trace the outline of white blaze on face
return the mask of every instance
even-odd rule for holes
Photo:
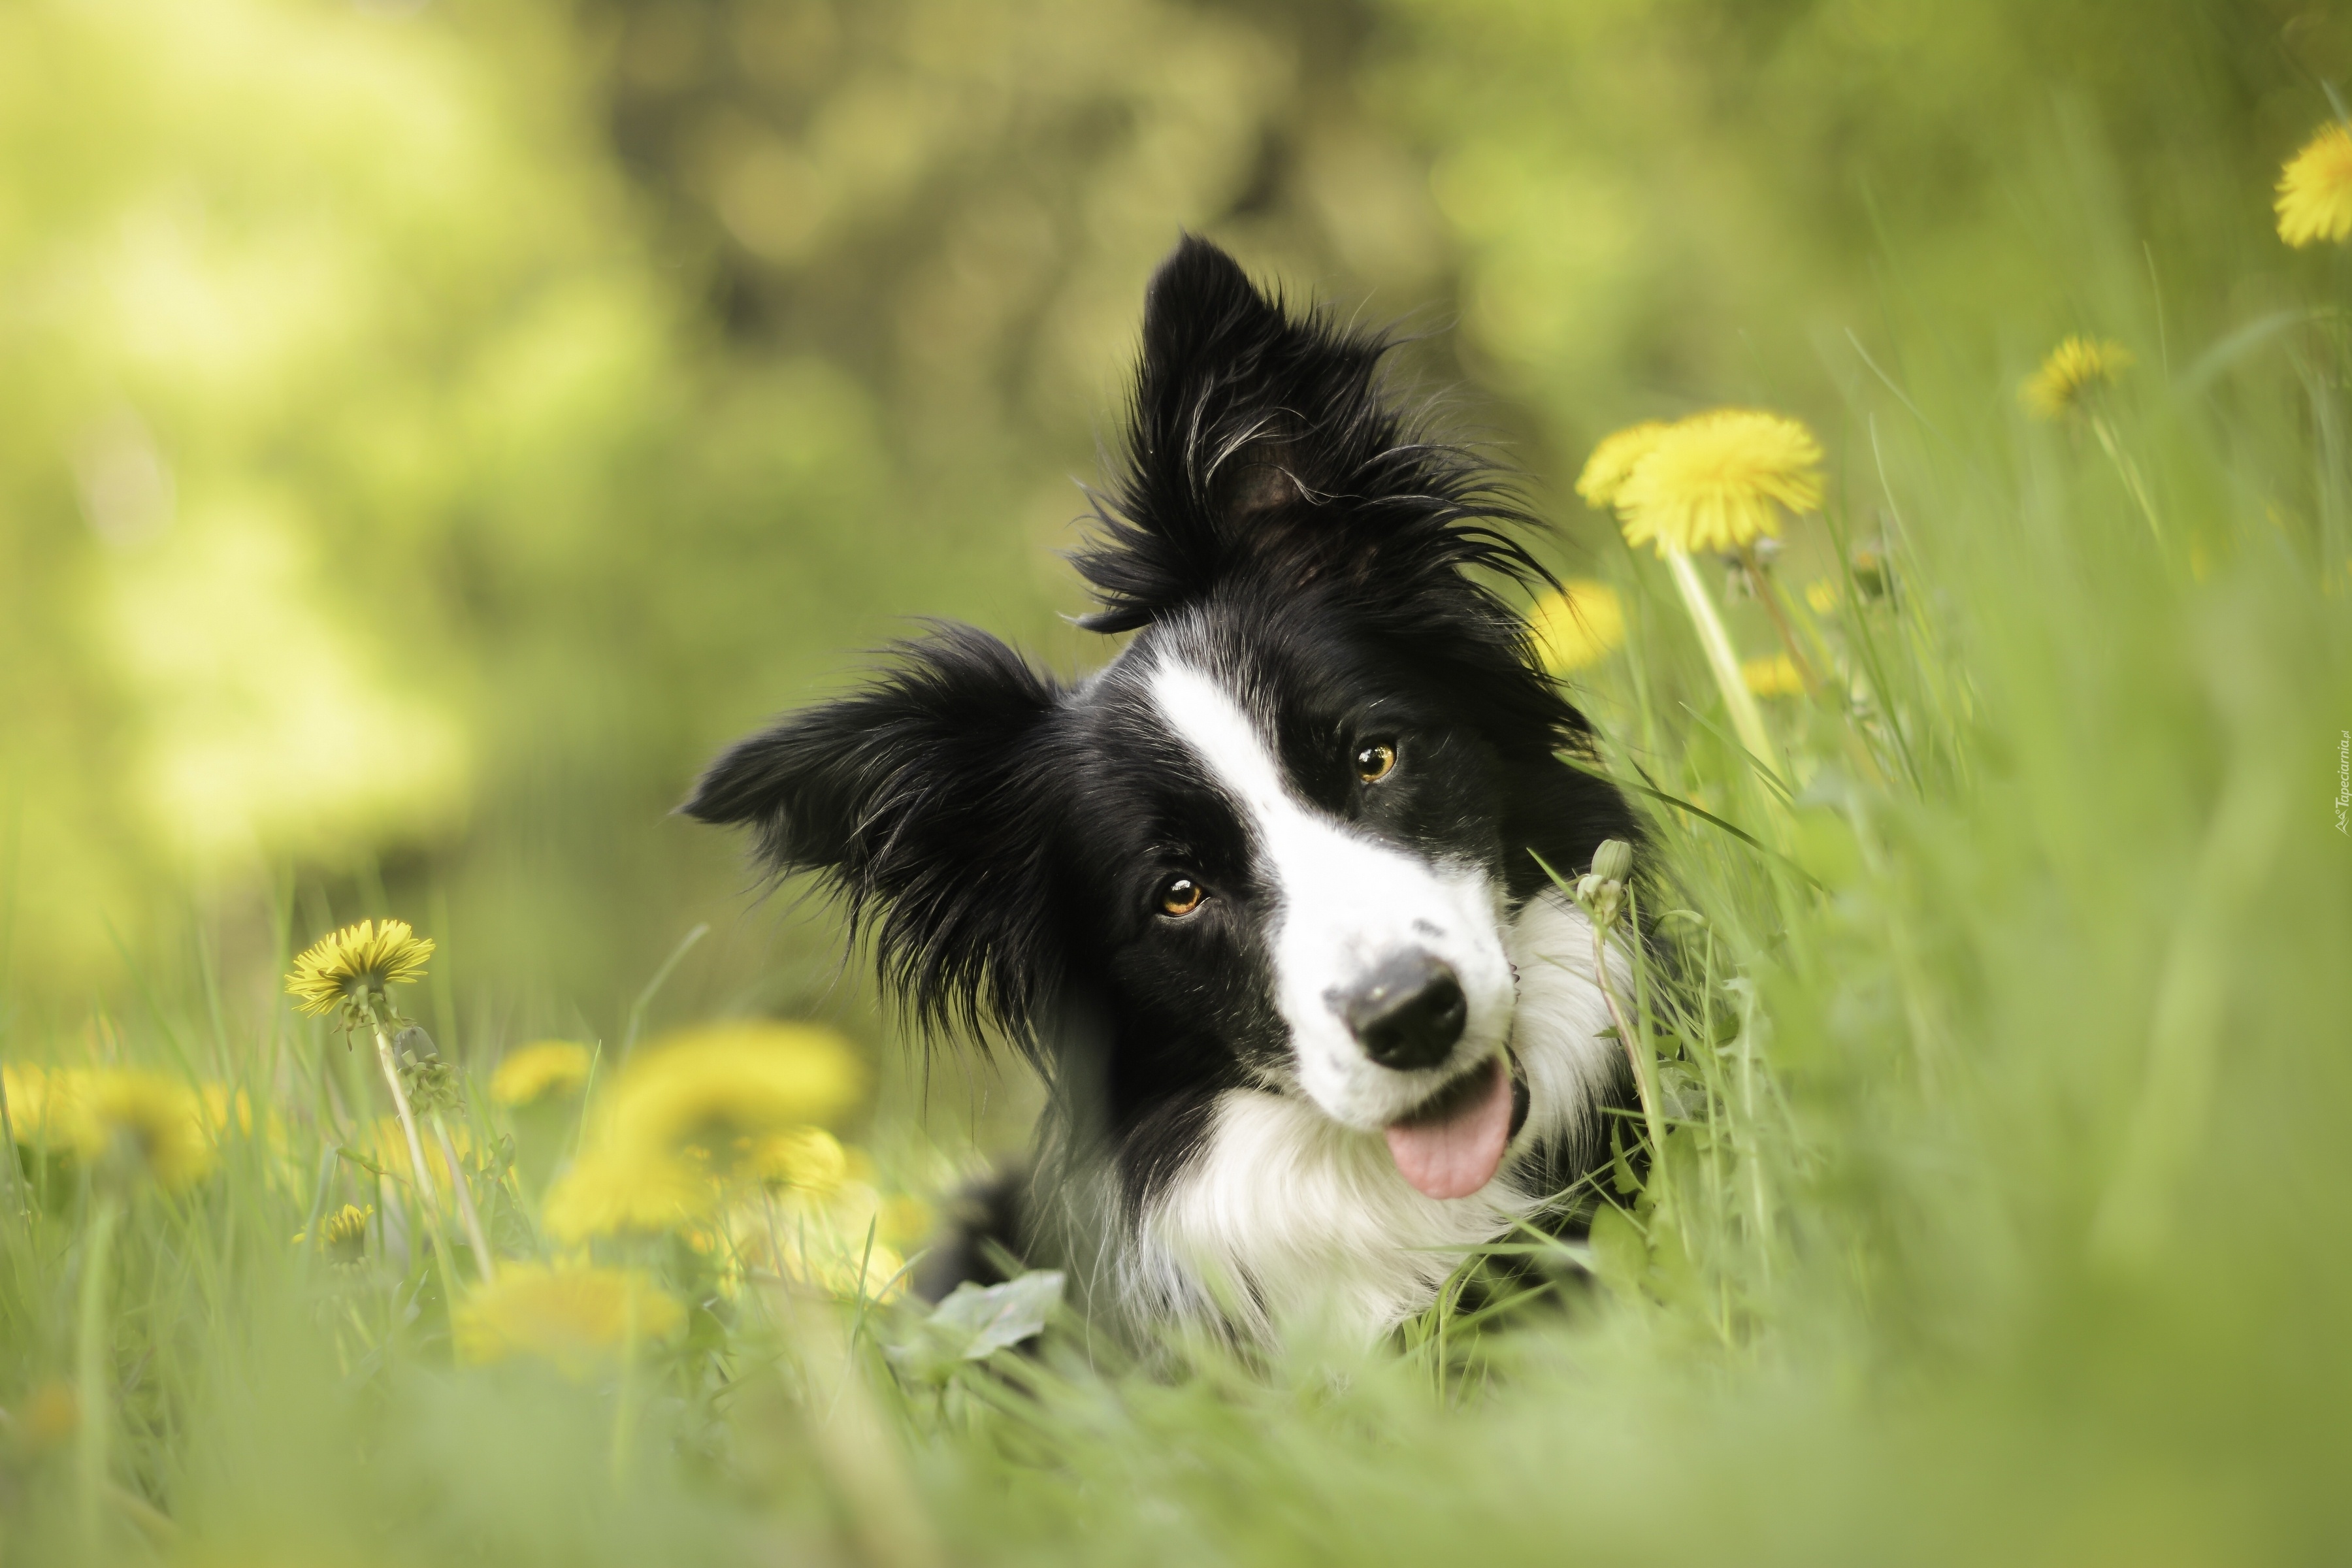
[[[1250,828],[1258,874],[1274,893],[1267,938],[1276,1006],[1290,1030],[1301,1086],[1326,1113],[1347,1126],[1373,1132],[1418,1108],[1436,1088],[1500,1048],[1509,1031],[1515,987],[1501,936],[1496,892],[1483,868],[1432,861],[1369,836],[1307,805],[1288,787],[1271,748],[1229,690],[1194,666],[1171,661],[1151,673],[1149,690],[1161,717],[1196,755]],[[1373,1063],[1329,1000],[1354,988],[1386,959],[1417,948],[1452,966],[1468,1003],[1465,1034],[1447,1061],[1423,1071],[1397,1071]],[[1413,765],[1408,749],[1399,769]]]

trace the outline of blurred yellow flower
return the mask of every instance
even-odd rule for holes
[[[929,1236],[936,1223],[936,1216],[929,1204],[918,1196],[901,1194],[884,1200],[878,1216],[878,1235],[897,1247],[920,1243]]]
[[[577,1376],[613,1358],[633,1338],[644,1344],[667,1340],[684,1325],[681,1305],[636,1274],[606,1268],[518,1263],[502,1268],[496,1281],[468,1295],[452,1312],[453,1339],[460,1359],[480,1364],[523,1353],[541,1358]]]
[[[2098,386],[2114,384],[2136,362],[2129,351],[2111,340],[2094,340],[2070,334],[2053,350],[2035,374],[2021,385],[2020,397],[2028,410],[2040,418],[2057,421],[2079,407],[2086,396]]]
[[[855,1102],[862,1089],[863,1069],[845,1041],[834,1032],[817,1026],[746,1021],[712,1025],[675,1034],[630,1059],[616,1078],[598,1136],[640,1155],[683,1156],[722,1178],[737,1173],[765,1139],[790,1130],[834,1118]]]
[[[323,937],[296,959],[286,986],[303,1012],[321,1016],[342,1005],[365,1003],[370,996],[379,996],[391,984],[410,984],[422,977],[435,944],[431,939],[416,937],[408,922],[387,919],[380,924],[368,919]]]
[[[490,1079],[489,1094],[496,1102],[519,1107],[551,1098],[568,1098],[578,1094],[586,1086],[594,1059],[588,1047],[570,1041],[544,1040],[518,1047],[506,1055]]]
[[[1829,579],[1819,579],[1808,584],[1804,590],[1804,596],[1809,606],[1818,615],[1828,615],[1834,612],[1839,603],[1839,590],[1836,583]]]
[[[0,1092],[4,1092],[16,1142],[29,1148],[58,1144],[61,1141],[49,1125],[49,1114],[54,1097],[52,1081],[68,1075],[71,1069],[50,1069],[36,1065],[10,1065],[0,1068]]]
[[[551,1232],[569,1243],[603,1234],[684,1230],[713,1214],[732,1183],[777,1184],[824,1193],[843,1184],[848,1155],[832,1135],[811,1124],[845,1110],[862,1089],[862,1068],[841,1037],[819,1026],[752,1021],[709,1026],[674,1035],[628,1060],[596,1113],[580,1158],[548,1193],[545,1219]]]
[[[893,1300],[905,1290],[904,1257],[889,1240],[889,1205],[870,1186],[850,1182],[833,1194],[821,1195],[797,1192],[760,1203],[739,1205],[726,1215],[732,1267],[772,1275],[843,1298]]]
[[[1575,486],[1579,495],[1596,510],[1613,506],[1633,469],[1654,449],[1670,426],[1661,421],[1647,421],[1620,430],[1604,438],[1593,450]]]
[[[2340,242],[2352,236],[2352,132],[2339,122],[2324,126],[2283,168],[2275,201],[2280,237],[2291,246],[2301,247],[2323,239]]]
[[[1591,579],[1569,579],[1558,589],[1540,595],[1528,612],[1529,629],[1546,669],[1556,676],[1567,675],[1597,663],[1624,642],[1624,619],[1622,605],[1612,586]]]
[[[4,1082],[17,1141],[93,1166],[105,1162],[168,1187],[184,1186],[209,1173],[214,1156],[202,1098],[184,1085],[153,1073],[127,1069],[53,1069],[9,1068]]]
[[[27,1393],[16,1409],[15,1426],[16,1441],[26,1451],[37,1454],[61,1446],[79,1426],[79,1407],[76,1391],[70,1383],[53,1378]]]
[[[1748,690],[1759,697],[1777,697],[1801,694],[1804,689],[1802,678],[1793,660],[1786,653],[1744,660],[1741,668],[1742,679]]]
[[[754,1143],[745,1161],[744,1174],[755,1180],[783,1184],[818,1194],[831,1193],[841,1187],[848,1173],[848,1155],[833,1134],[818,1127],[799,1127],[776,1133]]]
[[[127,1155],[163,1187],[180,1186],[201,1178],[210,1168],[215,1152],[205,1132],[202,1100],[188,1087],[155,1074],[141,1071],[99,1071],[89,1076],[81,1100],[82,1109],[96,1131],[99,1146],[92,1157]]]
[[[1729,551],[1780,531],[1779,509],[1800,512],[1817,510],[1822,501],[1822,447],[1809,430],[1796,420],[1759,411],[1727,409],[1695,416],[1668,427],[1633,466],[1615,493],[1624,535],[1630,544],[1653,543],[1659,554]]]
[[[837,1298],[887,1302],[898,1300],[906,1292],[905,1261],[896,1250],[877,1241],[871,1247],[844,1248],[827,1254],[803,1244],[796,1252],[788,1245],[785,1273],[796,1282],[812,1286]]]
[[[699,1169],[674,1155],[600,1140],[593,1142],[549,1190],[542,1211],[548,1232],[567,1244],[579,1244],[593,1237],[632,1233],[653,1234],[682,1230],[700,1221],[714,1209],[719,1195],[712,1182]]]

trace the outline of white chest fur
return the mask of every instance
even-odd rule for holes
[[[1617,1045],[1601,1035],[1610,1019],[1593,979],[1591,930],[1583,913],[1556,892],[1530,900],[1507,930],[1506,943],[1517,980],[1509,1045],[1528,1080],[1529,1113],[1493,1182],[1468,1198],[1437,1201],[1412,1189],[1397,1172],[1381,1132],[1346,1128],[1307,1100],[1253,1089],[1230,1090],[1219,1099],[1202,1151],[1144,1213],[1120,1282],[1130,1309],[1145,1319],[1229,1320],[1248,1338],[1307,1319],[1370,1341],[1428,1305],[1465,1249],[1500,1237],[1552,1194],[1530,1189],[1538,1144],[1583,1134],[1612,1068]],[[1612,952],[1612,980],[1624,961]]]

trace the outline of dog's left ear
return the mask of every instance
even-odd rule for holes
[[[707,823],[750,825],[757,860],[773,876],[816,872],[846,906],[852,934],[869,930],[882,981],[928,1026],[965,1030],[984,1044],[983,1026],[992,1025],[1034,1055],[1040,1008],[1062,972],[1058,934],[1046,926],[1050,847],[1060,791],[1043,742],[1061,691],[1003,643],[971,626],[947,626],[927,639],[899,647],[895,664],[860,691],[792,714],[719,756],[679,811]]]
[[[1381,385],[1380,365],[1392,345],[1385,335],[1346,330],[1318,310],[1297,311],[1255,286],[1233,258],[1204,239],[1186,236],[1150,282],[1125,460],[1108,493],[1096,498],[1100,536],[1072,557],[1102,606],[1081,624],[1110,633],[1137,628],[1239,576],[1261,577],[1278,591],[1328,585],[1367,600],[1463,587],[1463,569],[1486,565],[1513,575],[1541,576],[1540,568],[1503,528],[1527,520],[1462,449],[1431,439]]]

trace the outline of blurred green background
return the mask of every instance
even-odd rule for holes
[[[1841,396],[1903,351],[1983,382],[1987,422],[2014,418],[2009,389],[2063,330],[2198,346],[2275,308],[2330,261],[2260,245],[2274,168],[2326,111],[2318,83],[2352,73],[2344,9],[2179,0],[21,0],[0,21],[0,877],[11,1016],[29,1035],[210,958],[257,996],[272,983],[276,931],[389,908],[442,937],[460,1008],[496,1035],[616,1031],[635,993],[697,922],[715,928],[664,1005],[834,1015],[870,1041],[887,1027],[835,963],[827,921],[751,899],[733,842],[666,815],[713,749],[775,711],[855,679],[864,655],[929,615],[971,618],[1075,670],[1106,652],[1063,620],[1081,601],[1058,555],[1114,429],[1144,280],[1181,227],[1206,231],[1287,289],[1420,332],[1407,367],[1532,477],[1568,568],[1617,546],[1565,486],[1593,438],[1634,417],[1752,400],[1812,418],[1849,464],[1871,451]]]

